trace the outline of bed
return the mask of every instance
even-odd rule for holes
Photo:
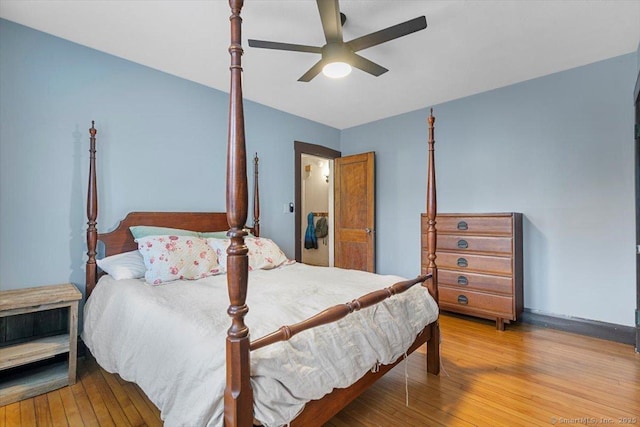
[[[138,384],[160,409],[166,425],[250,426],[255,425],[322,425],[410,353],[426,343],[427,372],[437,375],[440,367],[435,223],[436,203],[434,159],[434,115],[429,116],[427,207],[429,222],[427,240],[429,265],[427,274],[413,279],[325,267],[314,267],[265,256],[257,257],[256,245],[268,244],[276,254],[278,245],[260,235],[257,155],[254,162],[254,226],[247,230],[248,190],[241,79],[240,13],[243,1],[231,0],[231,80],[227,158],[227,212],[130,212],[111,233],[97,232],[96,127],[90,129],[90,166],[87,205],[88,227],[87,231],[86,296],[82,339],[102,367]],[[97,242],[103,242],[105,259],[138,252],[143,254],[147,276],[151,270],[145,244],[169,245],[178,242],[191,249],[196,240],[215,250],[216,268],[205,267],[203,277],[166,281],[156,286],[150,278],[120,277],[116,273],[105,275],[97,266]],[[130,229],[141,226],[188,230],[198,237],[155,234],[135,239]],[[202,233],[224,232],[227,237],[204,237]]]

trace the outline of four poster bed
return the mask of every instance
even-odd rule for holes
[[[427,234],[429,267],[427,274],[411,280],[337,268],[308,266],[289,261],[273,242],[260,236],[257,154],[254,165],[254,226],[247,231],[248,192],[241,80],[240,12],[243,0],[231,0],[231,79],[227,165],[227,213],[160,212],[133,212],[109,233],[97,233],[96,128],[91,126],[90,170],[87,207],[88,221],[87,239],[88,249],[86,295],[83,340],[102,367],[140,385],[151,400],[158,406],[167,425],[273,426],[278,425],[305,426],[322,425],[411,352],[427,343],[427,372],[437,375],[440,368],[435,224],[434,115],[429,116],[427,210],[429,225]],[[188,260],[175,269],[167,259],[178,251]],[[104,259],[97,260],[97,241],[104,243]]]

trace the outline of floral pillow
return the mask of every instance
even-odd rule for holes
[[[197,237],[187,236],[164,235],[143,237],[136,240],[147,270],[144,277],[147,283],[155,285],[176,280],[194,280],[221,273],[216,254],[207,244],[206,240]]]
[[[271,239],[256,237],[245,237],[245,243],[248,247],[249,265],[249,270],[266,269],[270,269],[278,267],[281,265],[294,263],[295,261],[289,260],[281,249]],[[219,264],[222,270],[226,270],[227,254],[227,249],[230,243],[230,239],[224,239],[208,238],[207,242],[217,255]]]

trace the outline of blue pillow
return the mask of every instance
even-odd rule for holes
[[[178,229],[164,227],[148,226],[130,226],[130,230],[135,239],[152,236],[163,235],[188,236],[195,237],[199,237],[199,234],[197,232],[188,230]]]

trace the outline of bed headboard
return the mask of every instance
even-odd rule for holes
[[[103,242],[105,246],[105,256],[108,256],[124,252],[136,250],[138,246],[131,233],[129,227],[137,225],[164,227],[189,230],[198,232],[219,231],[225,231],[229,230],[226,214],[225,212],[131,212],[119,223],[116,229],[110,232],[98,234],[98,240]]]

